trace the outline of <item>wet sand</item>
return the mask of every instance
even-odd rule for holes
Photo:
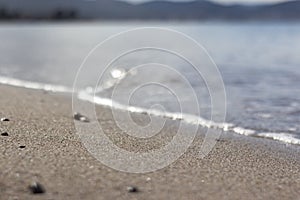
[[[171,165],[155,172],[144,174],[132,174],[119,172],[103,165],[89,154],[80,141],[76,133],[72,116],[71,99],[64,95],[0,85],[0,118],[5,117],[11,121],[0,122],[0,133],[7,132],[9,136],[0,136],[0,199],[70,199],[74,200],[79,199],[300,199],[300,147],[260,138],[252,138],[228,133],[224,133],[211,153],[203,159],[197,157],[203,138],[201,129],[193,144],[184,155]],[[110,108],[96,107],[102,125],[110,135],[111,139],[123,148],[135,151],[144,150],[145,146],[138,141],[124,137],[114,123]],[[169,140],[177,126],[176,122],[169,121],[168,127],[163,130],[161,136],[149,141],[147,149],[155,148],[164,144],[164,139]],[[28,187],[34,181],[42,184],[46,192],[42,194],[32,194]],[[128,185],[138,187],[138,192],[129,193],[127,189]],[[136,119],[142,122],[147,119],[141,115],[133,115]]]

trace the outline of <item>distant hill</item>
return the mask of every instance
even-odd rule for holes
[[[190,2],[178,2],[156,1],[140,4],[130,4],[122,1],[106,0],[0,0],[0,19],[6,20],[9,19],[39,19],[46,20],[77,19],[122,20],[130,20],[134,19],[145,20],[300,20],[300,1],[293,1],[270,5],[258,5],[254,6],[238,5],[223,5],[203,0],[197,0]]]

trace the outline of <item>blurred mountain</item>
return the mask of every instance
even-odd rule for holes
[[[114,20],[127,20],[131,19],[150,20],[172,19],[183,20],[300,20],[300,1],[292,1],[270,5],[254,5],[250,6],[242,5],[223,5],[203,0],[197,0],[190,2],[179,2],[155,1],[139,4],[131,4],[123,1],[105,0],[0,0],[0,19],[54,19],[58,20],[63,19],[91,19]]]

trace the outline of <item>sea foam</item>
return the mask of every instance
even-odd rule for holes
[[[134,113],[148,114],[153,116],[167,118],[173,120],[180,120],[186,123],[193,125],[198,125],[204,127],[216,129],[220,129],[226,132],[230,131],[241,135],[259,137],[271,139],[275,140],[289,144],[293,144],[300,145],[300,138],[295,134],[286,133],[280,132],[277,133],[273,132],[258,132],[260,131],[245,128],[229,123],[220,123],[205,119],[199,116],[183,113],[175,113],[162,111],[154,109],[148,109],[140,107],[130,106],[124,105],[120,103],[116,102],[111,99],[107,98],[103,98],[98,96],[93,95],[91,88],[90,90],[75,91],[71,88],[60,85],[54,85],[22,80],[1,76],[0,77],[0,84],[3,84],[18,87],[48,91],[54,92],[67,93],[71,93],[76,92],[77,96],[80,100],[85,101],[99,105],[109,107],[113,109],[128,111]]]

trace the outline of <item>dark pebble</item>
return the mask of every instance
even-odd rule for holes
[[[127,186],[127,191],[130,193],[134,193],[138,192],[138,188],[133,186],[129,186],[128,188]]]
[[[83,115],[79,113],[74,113],[74,116],[73,116],[75,120],[77,120],[83,122],[89,122],[89,119]]]
[[[26,147],[25,145],[20,145],[19,148],[23,148],[22,149]]]
[[[7,121],[11,121],[7,118],[1,118],[1,121],[4,121],[2,122]]]
[[[3,132],[2,134],[1,132],[1,136],[9,136],[7,132]]]
[[[45,193],[45,191],[44,187],[40,184],[36,182],[33,182],[29,187],[30,191],[34,194],[40,194]]]

